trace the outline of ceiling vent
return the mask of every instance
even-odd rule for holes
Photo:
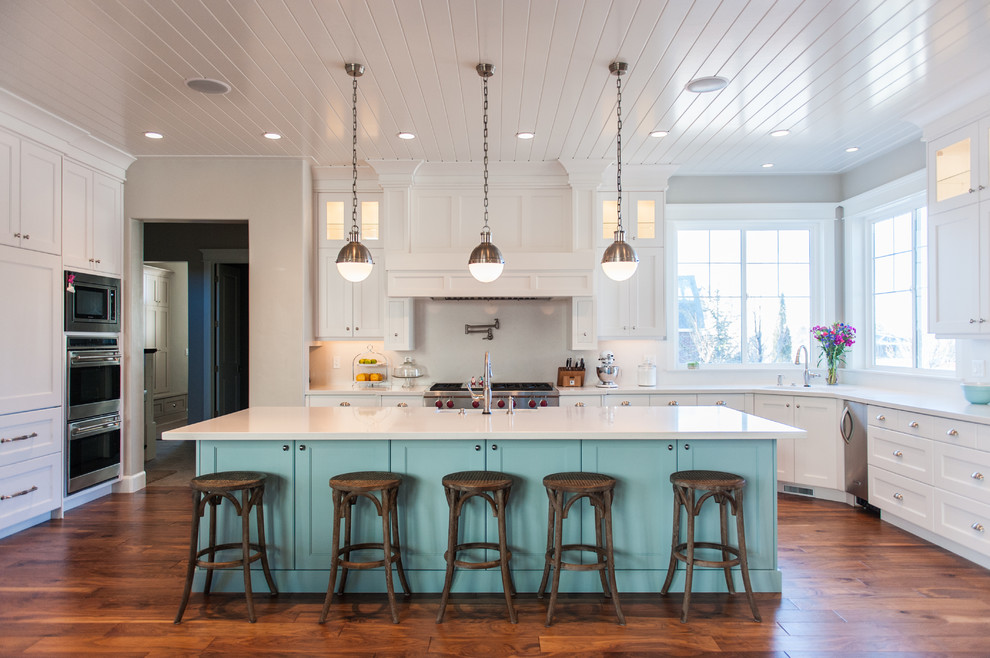
[[[226,94],[232,89],[229,84],[219,80],[204,78],[189,78],[184,83],[191,89],[198,92],[208,94]]]

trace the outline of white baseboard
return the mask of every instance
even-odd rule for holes
[[[112,491],[113,482],[107,482],[67,496],[63,500],[63,512],[70,510],[97,499],[110,494]]]
[[[852,506],[856,506],[856,501],[854,496],[846,492],[824,487],[820,487],[811,485],[803,485],[780,481],[778,481],[777,492],[798,495],[836,502],[843,503]]]
[[[990,569],[990,556],[982,554],[958,543],[881,509],[881,520],[908,532],[922,539],[962,557],[986,569]]]
[[[146,485],[146,472],[142,471],[133,475],[122,476],[119,481],[113,484],[113,493],[134,493],[144,489]]]

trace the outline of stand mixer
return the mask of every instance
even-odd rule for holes
[[[619,372],[619,367],[614,364],[614,354],[610,351],[603,351],[598,358],[602,365],[596,366],[596,372],[601,383],[597,384],[598,388],[617,388],[616,379]]]

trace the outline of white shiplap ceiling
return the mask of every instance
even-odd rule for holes
[[[474,68],[479,61],[497,65],[490,86],[490,156],[496,160],[612,159],[615,152],[615,79],[607,71],[612,59],[628,61],[630,70],[623,80],[623,162],[638,164],[676,164],[679,174],[758,173],[771,161],[775,172],[838,173],[920,137],[920,127],[908,121],[923,107],[949,111],[989,89],[990,2],[984,0],[257,0],[0,0],[0,86],[133,155],[303,156],[320,165],[351,163],[351,78],[344,72],[344,62],[362,62],[368,69],[359,82],[359,158],[476,161],[481,159],[481,80]],[[699,95],[684,91],[685,82],[700,75],[720,75],[731,81],[723,91]],[[227,81],[234,89],[227,95],[203,95],[186,88],[184,80],[199,76]],[[142,135],[147,129],[163,132],[166,139],[152,142]],[[517,140],[516,131],[535,130],[535,140]],[[278,142],[262,138],[265,130],[284,134]],[[671,131],[665,139],[648,137],[655,128]],[[769,131],[790,128],[788,137],[770,138]],[[404,129],[418,137],[406,142],[395,135]]]

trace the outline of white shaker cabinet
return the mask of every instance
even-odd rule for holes
[[[64,372],[61,365],[64,352],[62,314],[63,299],[61,262],[58,256],[0,245],[0,305],[4,315],[0,327],[0,376],[0,415],[62,405]]]
[[[571,299],[571,340],[570,349],[575,351],[584,350],[598,350],[598,340],[596,324],[597,322],[594,297],[576,297]]]
[[[648,338],[664,338],[664,326],[663,249],[659,247],[636,248],[639,264],[636,271],[630,279],[618,282],[605,277],[599,265],[596,269],[599,338],[639,337]]]
[[[957,335],[961,336],[990,334],[990,202],[955,208],[929,217],[929,262],[931,290],[929,305],[930,330],[939,335]]]
[[[990,117],[970,124],[931,140],[928,145],[928,168],[929,212],[934,214],[977,203],[990,201]]]
[[[317,336],[318,340],[353,339],[383,340],[385,332],[385,277],[382,250],[371,250],[376,264],[368,278],[358,283],[347,282],[338,272],[336,266],[337,251],[332,249],[320,249],[319,255],[318,316]]]
[[[62,190],[63,232],[63,264],[68,269],[81,269],[103,274],[121,275],[123,262],[122,183],[117,180],[66,159],[63,166]]]
[[[665,192],[661,191],[626,191],[622,194],[622,206],[624,239],[638,251],[640,247],[663,247],[664,231]],[[604,192],[599,195],[600,200],[596,236],[596,245],[607,246],[613,242],[617,221],[617,205],[616,192]]]
[[[386,307],[385,314],[385,327],[384,346],[385,350],[402,351],[409,351],[415,349],[415,334],[414,330],[415,310],[415,300],[411,298],[387,298],[385,302]]]
[[[144,275],[145,349],[156,349],[152,357],[154,364],[154,389],[148,393],[160,396],[169,392],[171,384],[169,361],[170,335],[170,290],[173,274],[170,270],[148,266],[144,266]]]
[[[6,132],[0,131],[0,243],[46,253],[57,254],[61,253],[61,188],[62,158],[59,153]]]
[[[844,454],[840,447],[838,404],[835,399],[804,396],[758,395],[754,396],[754,414],[772,420],[804,429],[809,435],[804,439],[788,439],[778,440],[778,480],[808,486],[816,486],[839,490],[844,489]]]

